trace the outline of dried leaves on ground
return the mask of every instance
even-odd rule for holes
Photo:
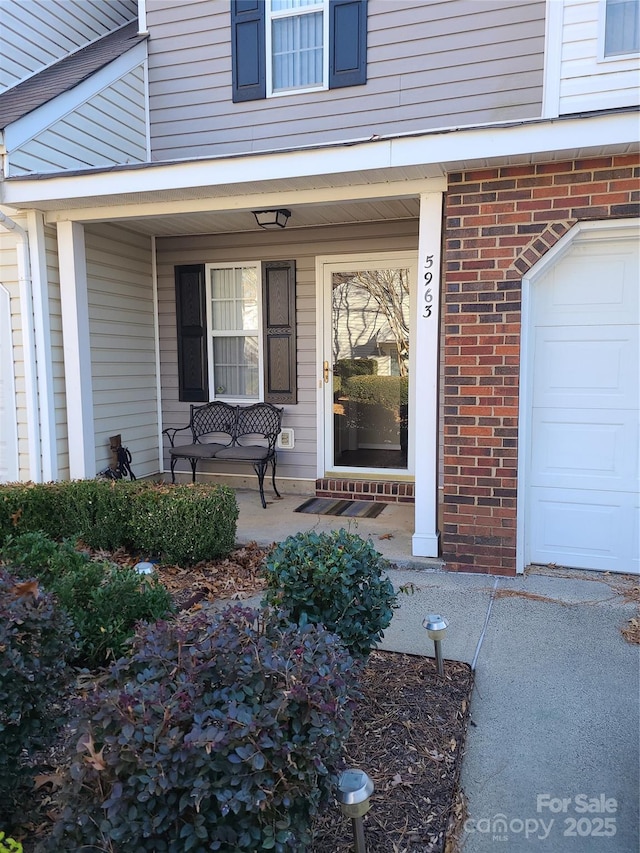
[[[370,810],[364,819],[367,853],[439,853],[444,850],[447,836],[453,834],[460,813],[459,778],[474,674],[467,664],[450,661],[444,663],[444,677],[439,677],[433,659],[377,650],[370,657],[362,684],[363,699],[359,704],[353,730],[345,750],[345,765],[363,770],[371,777],[375,787]],[[343,817],[336,803],[316,820],[313,853],[351,853],[354,844],[350,818]]]

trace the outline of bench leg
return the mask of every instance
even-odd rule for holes
[[[196,475],[197,459],[195,458],[190,458],[190,462],[192,471],[192,483],[196,483]]]
[[[260,496],[263,508],[266,508],[266,502],[264,494],[264,479],[266,468],[266,462],[254,462],[254,469],[258,477]]]
[[[177,457],[172,456],[170,465],[171,469],[171,473],[172,483],[175,484],[175,466],[177,461]]]
[[[276,461],[275,457],[271,460],[272,474],[272,481],[273,489],[277,497],[280,498],[281,496],[277,489],[276,484],[275,475],[276,477]]]

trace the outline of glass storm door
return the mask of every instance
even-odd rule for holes
[[[325,285],[331,303],[327,307],[330,341],[326,340],[324,371],[327,424],[325,464],[328,470],[360,472],[380,470],[407,474],[409,466],[409,433],[410,297],[413,274],[411,266],[387,260],[375,265],[332,264],[325,267]]]

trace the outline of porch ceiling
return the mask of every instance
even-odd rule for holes
[[[285,202],[281,204],[292,212],[286,229],[298,228],[403,219],[413,219],[419,217],[419,199],[414,197],[406,199],[387,199],[364,202],[294,205]],[[250,210],[180,213],[119,220],[119,224],[136,232],[151,236],[163,237],[221,233],[262,231]],[[274,207],[269,204],[264,207]]]

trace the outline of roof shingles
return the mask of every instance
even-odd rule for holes
[[[63,93],[71,89],[145,39],[147,35],[139,35],[137,21],[133,21],[38,73],[0,95],[0,130],[4,128]]]

